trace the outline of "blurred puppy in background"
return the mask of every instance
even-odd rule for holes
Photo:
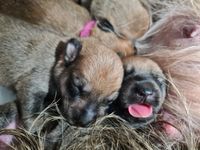
[[[91,24],[91,18],[89,12],[84,8],[69,0],[50,1],[40,0],[32,1],[28,0],[11,1],[13,0],[4,0],[0,2],[0,11],[1,13],[19,18],[33,24],[39,25],[43,29],[47,29],[54,33],[63,35],[72,36],[79,36],[80,31],[88,33],[82,36],[92,36],[96,38],[105,46],[115,51],[122,56],[131,55],[135,53],[133,46],[132,40],[137,38],[144,34],[144,33],[149,27],[151,23],[151,15],[149,10],[148,5],[145,1],[131,0],[127,0],[122,2],[114,0],[110,1],[103,1],[93,0],[90,5],[91,14],[97,21],[94,25],[88,28],[88,24]]]
[[[30,23],[37,25],[38,25],[43,29],[48,30],[57,34],[69,36],[78,36],[81,29],[87,21],[91,20],[91,18],[88,11],[82,7],[69,0],[48,1],[46,0],[19,0],[15,1],[11,0],[1,0],[0,5],[0,13],[18,18]]]
[[[132,41],[140,37],[147,31],[151,24],[151,14],[148,7],[147,3],[145,1],[133,0],[127,0],[123,1],[115,0],[103,0],[105,1],[98,0],[94,0],[91,2],[90,11],[91,15],[97,22],[97,26],[92,33],[92,35],[99,39],[103,44],[115,50],[119,55],[124,56],[131,55],[135,54]]]

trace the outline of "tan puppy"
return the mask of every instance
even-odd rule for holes
[[[120,54],[125,56],[128,55],[136,53],[133,51],[132,40],[134,40],[138,38],[144,34],[150,26],[151,22],[150,14],[148,6],[145,2],[146,1],[132,0],[127,0],[123,1],[117,0],[103,0],[105,1],[97,0],[93,0],[91,5],[90,8],[91,14],[97,21],[98,26],[101,31],[96,31],[94,32],[94,36],[101,40],[99,41],[105,42],[105,45],[109,46],[119,53]],[[118,40],[114,39],[118,37]]]
[[[111,26],[112,24],[113,29],[116,34],[125,38],[132,39],[137,38],[141,36],[146,32],[149,27],[151,23],[150,13],[149,10],[148,5],[144,2],[146,1],[134,0],[126,0],[122,1],[118,0],[104,0],[103,2],[100,0],[93,0],[90,8],[92,16],[93,16],[98,20],[99,18],[99,20],[102,25],[107,25],[103,23],[110,23]],[[111,27],[109,31],[112,31]]]
[[[145,3],[135,0],[129,1],[127,0],[122,2],[120,1],[108,1],[100,2],[100,6],[98,1],[93,1],[91,7],[91,14],[98,20],[93,32],[92,31],[92,35],[96,38],[104,45],[113,50],[117,52],[121,55],[130,55],[135,53],[133,47],[132,40],[137,38],[144,34],[144,33],[149,27],[151,21],[147,6]],[[31,23],[39,25],[44,28],[48,28],[50,31],[70,36],[75,35],[77,36],[86,23],[91,19],[88,12],[84,8],[79,6],[73,2],[68,0],[51,1],[39,0],[33,1],[27,0],[29,1],[22,0],[14,2],[11,0],[8,1],[4,0],[0,2],[0,12],[17,17]],[[108,8],[106,6],[104,9],[104,4],[109,3]],[[127,8],[131,9],[131,14],[129,12]],[[112,7],[116,8],[113,11]]]
[[[154,121],[165,99],[167,85],[165,76],[159,66],[153,61],[147,58],[141,57],[132,56],[128,57],[122,58],[124,66],[125,74],[122,86],[120,90],[119,96],[115,102],[111,106],[110,112],[114,111],[118,115],[129,122],[133,127],[138,128],[148,124],[153,121]]]
[[[8,15],[16,17],[31,23],[34,24],[40,25],[40,27],[44,28],[56,33],[57,34],[66,35],[70,36],[79,35],[79,32],[86,22],[90,20],[90,16],[87,10],[83,8],[71,1],[67,0],[33,0],[35,1],[29,0],[19,0],[15,1],[11,0],[1,0],[0,3],[0,12]]]

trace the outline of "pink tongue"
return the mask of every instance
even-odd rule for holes
[[[139,118],[143,118],[150,117],[152,114],[152,107],[151,105],[143,104],[133,104],[128,107],[129,114],[133,116],[134,117]]]

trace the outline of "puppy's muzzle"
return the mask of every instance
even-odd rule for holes
[[[87,126],[91,123],[95,121],[97,116],[97,110],[95,106],[93,105],[90,105],[86,106],[80,110],[74,110],[72,115],[72,119],[74,123],[74,125],[83,127]]]
[[[145,103],[145,102],[149,102],[153,101],[156,95],[157,95],[156,92],[155,86],[152,82],[146,81],[142,82],[140,82],[133,88],[133,92],[136,94],[137,98],[137,100],[138,100]]]

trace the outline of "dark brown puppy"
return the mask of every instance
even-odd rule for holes
[[[163,103],[165,99],[166,93],[166,83],[165,76],[160,68],[156,63],[151,60],[147,58],[137,57],[130,56],[130,57],[123,58],[124,69],[125,71],[125,75],[118,99],[111,105],[111,111],[114,111],[118,115],[129,122],[134,127],[138,128],[150,123],[154,120]]]

